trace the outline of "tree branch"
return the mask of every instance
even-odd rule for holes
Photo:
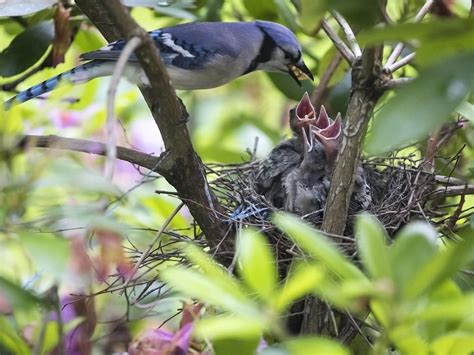
[[[354,64],[352,74],[352,92],[346,115],[346,120],[343,132],[343,139],[339,150],[331,180],[331,184],[326,205],[322,227],[323,231],[328,233],[342,235],[345,229],[349,204],[352,194],[356,171],[359,164],[361,149],[361,143],[367,129],[367,125],[377,101],[382,93],[378,88],[378,79],[381,74],[381,47],[363,49],[362,59]]]
[[[355,56],[349,48],[345,43],[331,27],[326,19],[321,20],[321,25],[323,29],[327,35],[331,40],[350,65],[352,66],[355,59]]]
[[[315,88],[311,96],[311,100],[314,106],[318,106],[322,104],[325,95],[330,81],[340,64],[343,58],[342,54],[338,50],[334,57],[321,77],[319,83]]]
[[[163,63],[160,58],[158,50],[149,35],[133,20],[125,7],[117,0],[98,1],[92,0],[76,0],[77,5],[97,27],[102,34],[110,41],[120,38],[129,39],[133,37],[138,37],[142,44],[135,52],[137,57],[149,80],[150,85],[140,89],[149,107],[162,136],[166,150],[161,162],[162,174],[170,184],[176,188],[179,196],[184,201],[194,201],[187,204],[192,215],[203,231],[210,246],[214,248],[218,246],[225,251],[232,250],[232,243],[226,242],[219,244],[226,233],[227,228],[217,216],[222,210],[207,183],[203,166],[200,159],[194,151],[186,125],[187,113],[174,91]]]
[[[36,135],[24,135],[19,144],[22,147],[34,147],[56,149],[74,151],[98,155],[106,156],[107,149],[106,144],[94,141],[80,139],[61,137],[53,135],[46,136]],[[117,146],[117,159],[123,160],[158,173],[164,175],[169,174],[163,168],[160,157],[155,156],[138,151],[133,149]]]

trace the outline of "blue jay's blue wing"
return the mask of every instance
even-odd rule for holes
[[[188,41],[183,40],[173,35],[173,29],[165,29],[148,32],[160,51],[160,55],[165,65],[171,65],[183,69],[201,69],[219,53],[217,49],[206,48],[202,45],[197,45]],[[105,60],[114,61],[118,59],[126,43],[126,40],[118,40],[99,50],[82,54],[80,57],[84,60]],[[136,56],[132,55],[129,59],[130,62],[137,62]]]

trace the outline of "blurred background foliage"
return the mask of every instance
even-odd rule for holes
[[[78,86],[66,86],[52,92],[48,97],[30,101],[8,112],[0,111],[0,327],[0,353],[46,353],[58,346],[58,333],[67,334],[80,323],[82,335],[93,340],[88,344],[99,352],[124,351],[132,338],[145,329],[158,326],[182,307],[183,296],[173,295],[155,304],[157,291],[140,304],[118,293],[102,292],[116,282],[107,275],[126,276],[132,266],[127,256],[137,255],[133,251],[144,249],[179,202],[173,195],[155,194],[156,190],[172,190],[166,181],[124,162],[117,162],[113,185],[102,176],[103,159],[95,156],[54,150],[30,149],[25,155],[18,146],[20,134],[56,135],[101,141],[105,138],[105,99],[109,79],[103,78]],[[294,31],[303,45],[305,58],[318,82],[334,58],[336,50],[320,28],[320,21],[331,7],[340,11],[357,30],[361,43],[408,41],[417,51],[417,59],[397,76],[422,77],[397,104],[391,91],[378,102],[375,115],[388,110],[373,127],[381,127],[370,139],[372,151],[386,151],[385,142],[392,148],[417,142],[441,123],[456,120],[461,115],[467,120],[444,147],[436,164],[439,172],[473,180],[474,174],[474,108],[472,104],[474,32],[469,0],[438,1],[425,21],[415,25],[411,20],[424,2],[419,0],[388,0],[387,14],[395,24],[374,29],[369,26],[377,15],[377,1],[271,0],[178,0],[174,1],[126,0],[133,16],[145,29],[150,30],[189,21],[248,21],[259,19],[280,22]],[[262,158],[288,133],[288,111],[305,91],[313,92],[314,84],[306,81],[300,88],[286,75],[257,73],[244,76],[225,86],[210,90],[178,93],[190,113],[189,127],[195,148],[205,163],[238,163],[250,158],[254,151]],[[99,48],[105,44],[100,34],[71,2],[50,0],[0,1],[0,97],[3,101],[14,94],[76,65],[81,53]],[[145,103],[135,86],[121,81],[116,104],[119,144],[159,155],[163,149],[159,133]],[[345,112],[350,90],[349,66],[343,61],[332,77],[322,101],[333,118],[337,112]],[[189,213],[183,208],[170,223],[168,230],[193,237]],[[410,145],[391,154],[412,155],[414,159],[424,155],[423,146]],[[80,295],[98,294],[99,298],[80,297],[70,316],[64,315],[71,294]],[[163,266],[155,268],[151,264],[143,280],[155,280]],[[461,150],[455,171],[445,171],[446,162]],[[450,292],[438,295],[444,297],[461,292],[449,283]],[[474,206],[474,197],[466,196],[465,206]],[[461,284],[470,290],[471,284],[464,274]],[[149,289],[162,290],[163,286],[156,280]],[[177,320],[173,319],[165,326],[176,330]],[[472,238],[472,222],[463,234]],[[304,354],[296,343],[291,353]],[[146,291],[144,284],[135,290],[135,295]],[[349,300],[339,300],[342,307],[349,307]],[[455,72],[457,80],[445,87]],[[343,352],[337,345],[321,343],[317,346],[333,346]],[[92,349],[85,346],[79,353],[88,353]],[[63,322],[58,321],[57,313],[64,314]],[[472,332],[472,307],[469,325]]]

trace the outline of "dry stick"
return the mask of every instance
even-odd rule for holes
[[[337,34],[330,26],[326,19],[321,20],[321,25],[323,29],[334,44],[339,51],[344,57],[348,62],[351,66],[353,64],[355,57],[354,55],[348,47],[340,38]]]
[[[387,61],[384,66],[384,70],[386,71],[390,70],[388,68],[393,65],[397,59],[400,55],[405,46],[406,45],[401,42],[399,42],[394,48]],[[420,9],[415,18],[415,22],[420,22],[430,9],[434,2],[434,0],[427,0],[421,9]]]
[[[168,217],[162,225],[156,234],[155,237],[148,246],[145,252],[141,255],[140,259],[136,262],[129,276],[124,283],[123,288],[120,294],[123,294],[124,290],[126,289],[138,270],[142,262],[147,258],[155,244],[161,236],[162,234],[174,218],[184,205],[185,204],[181,202],[176,208]]]
[[[141,40],[137,37],[134,37],[129,40],[121,52],[113,71],[107,95],[107,104],[106,127],[107,134],[106,153],[106,157],[104,173],[105,177],[109,180],[112,180],[114,171],[117,152],[116,143],[115,120],[116,122],[114,111],[116,94],[118,85],[127,65],[128,60],[136,48],[141,44]]]
[[[355,58],[360,58],[362,54],[361,49],[356,39],[355,35],[347,21],[336,11],[333,11],[332,13],[335,19],[338,23],[342,29],[348,41],[351,46],[352,52],[354,54]]]

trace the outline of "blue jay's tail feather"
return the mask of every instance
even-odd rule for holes
[[[63,84],[70,83],[79,83],[87,81],[93,78],[110,74],[110,67],[107,65],[103,65],[105,61],[98,60],[94,60],[78,66],[68,71],[62,73],[30,88],[21,92],[4,102],[4,109],[8,110],[14,105],[22,103],[46,93],[49,92]]]

